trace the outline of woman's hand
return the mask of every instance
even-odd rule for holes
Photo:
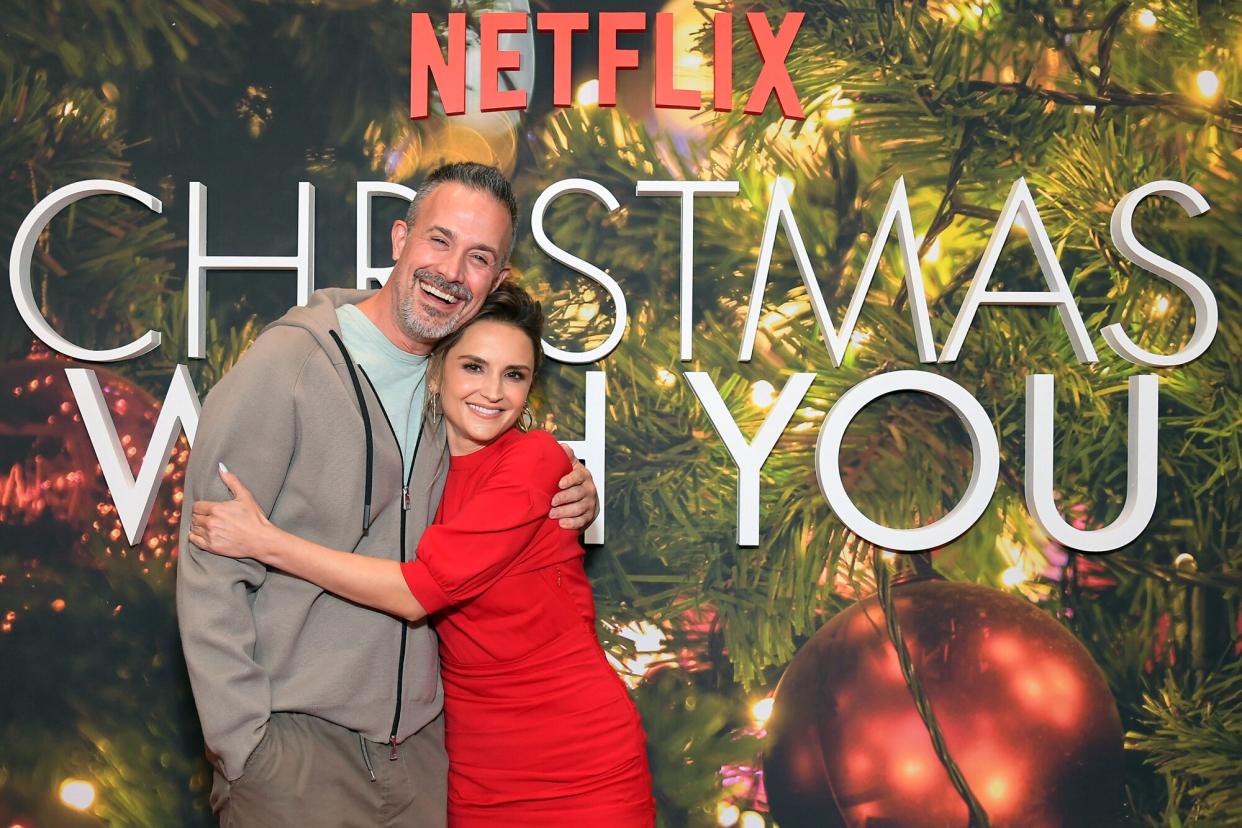
[[[246,487],[220,463],[220,477],[235,498],[230,502],[197,501],[193,504],[189,541],[202,549],[220,555],[235,558],[252,558],[266,564],[270,552],[277,544],[276,535],[281,531],[269,521]]]

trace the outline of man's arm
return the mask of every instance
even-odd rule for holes
[[[281,489],[293,451],[295,430],[293,389],[306,358],[289,359],[291,354],[310,354],[315,347],[306,332],[291,328],[275,328],[263,334],[224,379],[212,391],[205,402],[186,474],[177,573],[177,617],[187,667],[209,755],[230,781],[240,777],[246,760],[260,740],[271,712],[270,679],[254,658],[256,635],[251,598],[267,577],[267,568],[254,561],[232,560],[210,554],[187,542],[191,511],[196,499],[219,500],[230,496],[215,469],[223,460],[250,480],[256,501],[269,513]]]

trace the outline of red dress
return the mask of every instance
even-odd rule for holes
[[[422,536],[415,561],[402,565],[408,585],[431,617],[438,636],[445,709],[446,747],[449,759],[448,821],[451,828],[490,828],[501,825],[643,828],[654,824],[654,802],[641,721],[623,683],[608,663],[596,637],[593,599],[576,533],[547,518],[551,499],[571,465],[561,447],[547,432],[511,430],[472,454],[454,457],[435,522]]]

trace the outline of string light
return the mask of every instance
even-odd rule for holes
[[[576,101],[579,106],[587,107],[597,105],[599,98],[599,83],[597,79],[595,79],[582,83],[578,88],[576,95]]]
[[[766,821],[762,815],[755,811],[749,810],[741,813],[739,823],[740,828],[766,828]]]
[[[1214,71],[1205,69],[1199,72],[1196,76],[1196,86],[1200,96],[1206,99],[1212,99],[1216,97],[1219,92],[1220,86],[1220,79]]]
[[[717,824],[723,828],[731,828],[737,824],[741,815],[741,811],[735,804],[722,800],[717,805],[716,813],[717,819]]]
[[[611,625],[616,634],[633,642],[635,655],[621,662],[611,655],[607,656],[609,661],[629,686],[635,687],[650,668],[665,657],[664,643],[667,636],[661,628],[647,621],[643,620],[620,626]]]
[[[823,112],[822,120],[829,125],[837,125],[842,124],[850,120],[854,115],[854,101],[845,97],[838,97],[832,103],[828,109]]]
[[[753,385],[751,391],[751,399],[753,404],[761,409],[767,409],[773,404],[776,398],[776,392],[774,386],[769,382],[765,380],[760,380]]]
[[[771,717],[774,703],[774,698],[769,696],[754,703],[751,709],[751,714],[756,727],[763,728]]]
[[[1007,569],[1001,574],[1001,579],[1004,584],[1009,587],[1016,587],[1022,584],[1026,581],[1026,575],[1021,564],[1015,564]]]
[[[1158,23],[1157,17],[1151,9],[1145,8],[1136,13],[1136,21],[1139,28],[1145,31],[1153,31],[1156,27]]]
[[[1161,317],[1168,313],[1171,306],[1169,298],[1165,295],[1161,295],[1156,297],[1152,304],[1152,316]]]
[[[68,807],[78,811],[86,811],[94,802],[96,795],[95,787],[89,782],[80,779],[68,778],[63,781],[59,788],[59,797],[62,803]]]
[[[676,384],[677,378],[674,373],[665,368],[659,368],[656,373],[656,383],[664,387],[671,387]]]

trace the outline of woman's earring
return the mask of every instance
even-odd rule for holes
[[[531,430],[535,424],[535,417],[528,403],[526,404],[517,424],[519,430],[525,432]]]
[[[433,425],[438,425],[442,415],[440,408],[440,397],[439,393],[432,393],[429,402],[429,417]]]

